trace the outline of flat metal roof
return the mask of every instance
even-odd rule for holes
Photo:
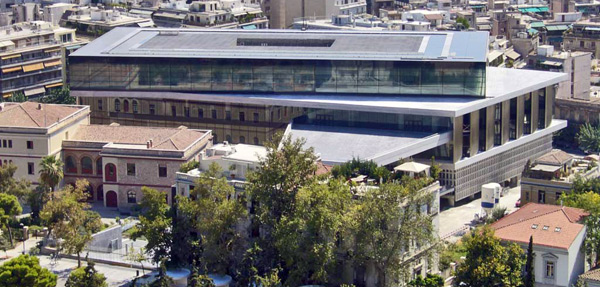
[[[300,60],[364,60],[421,61],[486,62],[489,33],[480,31],[466,32],[405,32],[383,31],[320,31],[272,30],[186,29],[144,28],[126,27],[118,27],[73,53],[71,57],[128,57],[173,58],[281,59]]]
[[[315,153],[319,154],[323,163],[328,164],[340,164],[356,158],[363,160],[372,160],[379,165],[385,165],[395,162],[400,158],[405,158],[450,142],[452,132],[436,133],[383,130],[343,127],[289,124],[286,130],[285,135],[291,135],[292,139],[306,139],[305,146],[314,148]]]

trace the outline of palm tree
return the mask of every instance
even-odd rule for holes
[[[40,164],[40,179],[41,183],[47,187],[52,191],[54,191],[54,189],[60,182],[64,178],[63,167],[63,162],[59,159],[54,156],[50,155],[43,158]]]

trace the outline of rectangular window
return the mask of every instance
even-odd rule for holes
[[[103,109],[103,102],[100,98],[100,100],[98,100],[98,110],[102,111]]]
[[[130,176],[135,176],[136,174],[136,168],[134,163],[127,163],[127,175]]]
[[[546,264],[546,268],[545,277],[548,278],[554,278],[555,264],[555,263],[551,261],[547,261]]]
[[[173,117],[176,117],[177,115],[177,110],[176,106],[171,106],[171,113]]]
[[[30,162],[28,162],[28,173],[29,175],[33,175],[35,174],[34,167],[34,163]]]
[[[8,140],[8,147],[11,148],[12,148],[12,140]]]
[[[150,115],[155,115],[156,111],[155,109],[155,105],[154,104],[150,104],[149,107],[149,111]]]
[[[245,121],[245,113],[243,112],[239,112],[239,121]]]
[[[34,147],[33,141],[27,141],[27,149],[33,149]]]
[[[231,120],[231,111],[226,111],[225,119],[227,120]]]
[[[190,111],[189,107],[184,107],[184,111],[185,117],[190,117]]]
[[[198,118],[203,118],[203,109],[199,108],[198,111]]]
[[[7,146],[8,148],[7,141],[7,140],[2,140],[2,147],[6,148]]]
[[[260,122],[259,121],[259,113],[253,113],[253,121],[256,123]]]
[[[159,175],[159,177],[167,177],[167,169],[166,165],[159,165],[158,169]]]
[[[214,108],[212,111],[211,109],[211,116],[213,119],[217,119],[217,112]]]
[[[544,204],[545,202],[545,191],[539,190],[538,193],[538,203],[540,203]]]

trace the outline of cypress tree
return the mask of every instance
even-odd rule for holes
[[[528,246],[526,262],[525,271],[525,277],[524,281],[525,287],[534,287],[535,285],[534,263],[533,242],[533,238],[534,237],[530,236],[529,244]]]

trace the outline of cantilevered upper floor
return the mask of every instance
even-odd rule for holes
[[[247,31],[173,29],[117,28],[70,55],[71,76],[71,87],[75,90],[163,90],[187,92],[248,93],[370,94],[441,95],[485,97],[486,78],[487,32],[441,32],[419,33],[396,32],[294,31],[285,30]]]

